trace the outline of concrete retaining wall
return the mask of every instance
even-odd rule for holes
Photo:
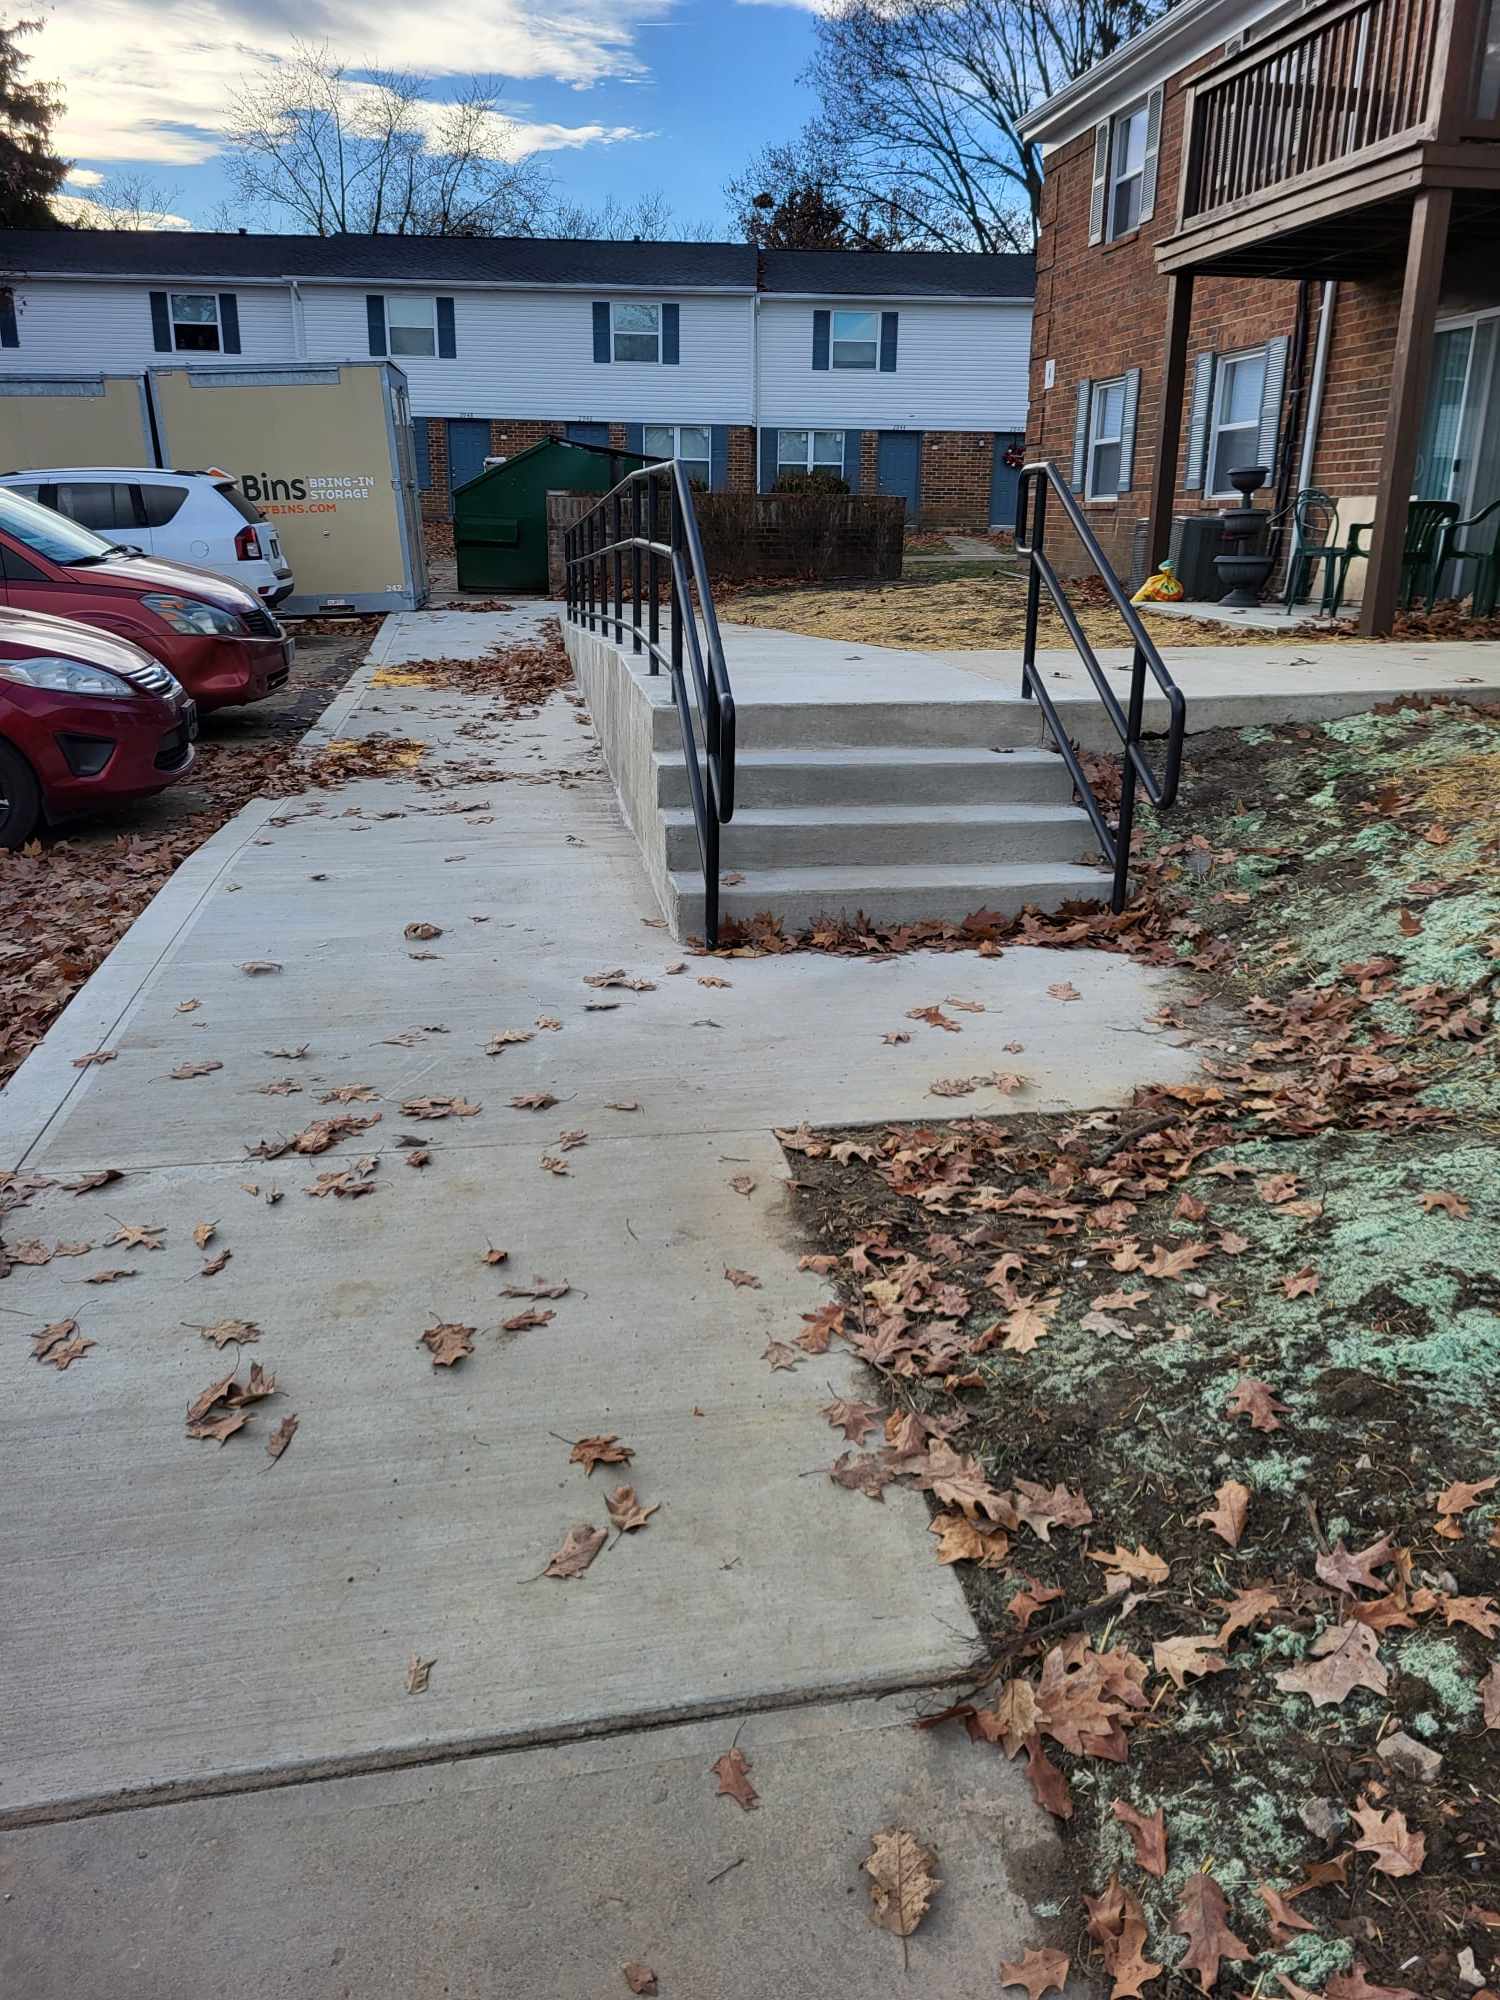
[[[580,688],[586,697],[598,741],[623,812],[639,846],[646,871],[666,917],[675,923],[675,891],[668,871],[665,832],[659,808],[655,748],[659,711],[670,721],[672,700],[669,676],[648,677],[643,656],[638,673],[605,634],[581,629],[564,620],[561,633]]]

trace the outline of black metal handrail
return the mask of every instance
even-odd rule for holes
[[[633,653],[648,655],[651,675],[665,665],[671,676],[688,775],[688,785],[703,872],[705,941],[711,947],[718,945],[720,827],[731,820],[734,808],[736,717],[690,486],[679,460],[657,461],[634,470],[565,532],[566,617],[577,626],[610,632],[622,646],[628,634]],[[668,639],[663,645],[661,634],[663,564],[665,568]],[[701,764],[692,693],[702,726]]]
[[[1114,873],[1111,908],[1118,913],[1126,901],[1137,781],[1158,810],[1170,808],[1177,794],[1185,729],[1185,702],[1091,528],[1069,484],[1051,460],[1037,460],[1021,469],[1014,546],[1029,564],[1021,693],[1036,699]],[[1123,746],[1118,820],[1112,829],[1097,799],[1035,663],[1041,588],[1044,584]],[[1134,647],[1127,707],[1121,707],[1044,548],[1048,491],[1055,492],[1072,528],[1122,618]],[[1169,714],[1161,772],[1158,776],[1141,748],[1146,675],[1149,671],[1167,702]],[[1035,488],[1034,519],[1029,517]]]

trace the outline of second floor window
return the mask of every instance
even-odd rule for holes
[[[653,303],[614,302],[611,307],[612,349],[614,361],[656,363],[661,361],[661,307]]]
[[[1147,102],[1143,99],[1117,116],[1113,129],[1108,198],[1108,234],[1111,239],[1126,235],[1137,227],[1141,218],[1148,117]]]
[[[831,364],[833,369],[876,370],[878,363],[880,315],[873,311],[837,310],[831,314]]]
[[[168,295],[173,347],[176,351],[221,352],[221,335],[218,295],[175,292]]]
[[[391,294],[386,300],[387,336],[391,356],[434,356],[437,350],[435,300],[432,296]]]
[[[683,462],[684,471],[691,483],[707,488],[711,485],[711,447],[709,426],[655,425],[647,424],[643,431],[643,450],[648,456],[664,458],[676,457]]]

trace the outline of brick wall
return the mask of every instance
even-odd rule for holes
[[[1092,527],[1120,574],[1129,575],[1136,524],[1146,513],[1154,463],[1165,327],[1166,283],[1155,271],[1154,247],[1175,225],[1187,71],[1168,82],[1165,93],[1155,214],[1135,232],[1114,242],[1088,244],[1093,132],[1085,132],[1048,157],[1041,216],[1029,394],[1028,455],[1053,457],[1066,476],[1071,471],[1078,383],[1142,369],[1130,490],[1113,503],[1083,503]],[[1399,264],[1379,283],[1340,283],[1313,481],[1344,501],[1349,521],[1367,517],[1379,473],[1401,271]],[[1297,281],[1202,276],[1195,280],[1175,514],[1216,513],[1227,504],[1181,488],[1194,358],[1203,351],[1235,353],[1294,331]],[[1066,574],[1087,566],[1065,529],[1057,533],[1057,561]],[[1318,298],[1315,294],[1303,375],[1309,375]],[[1055,363],[1055,384],[1045,388],[1045,362]]]
[[[922,439],[920,520],[924,527],[943,526],[984,531],[988,526],[995,435],[987,432],[925,432]]]

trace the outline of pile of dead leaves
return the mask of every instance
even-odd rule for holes
[[[476,658],[425,659],[411,666],[382,669],[376,680],[381,685],[407,684],[456,692],[498,703],[498,720],[530,719],[549,696],[574,684],[572,669],[565,650],[558,621],[550,618],[541,626],[538,640],[496,647]]]

